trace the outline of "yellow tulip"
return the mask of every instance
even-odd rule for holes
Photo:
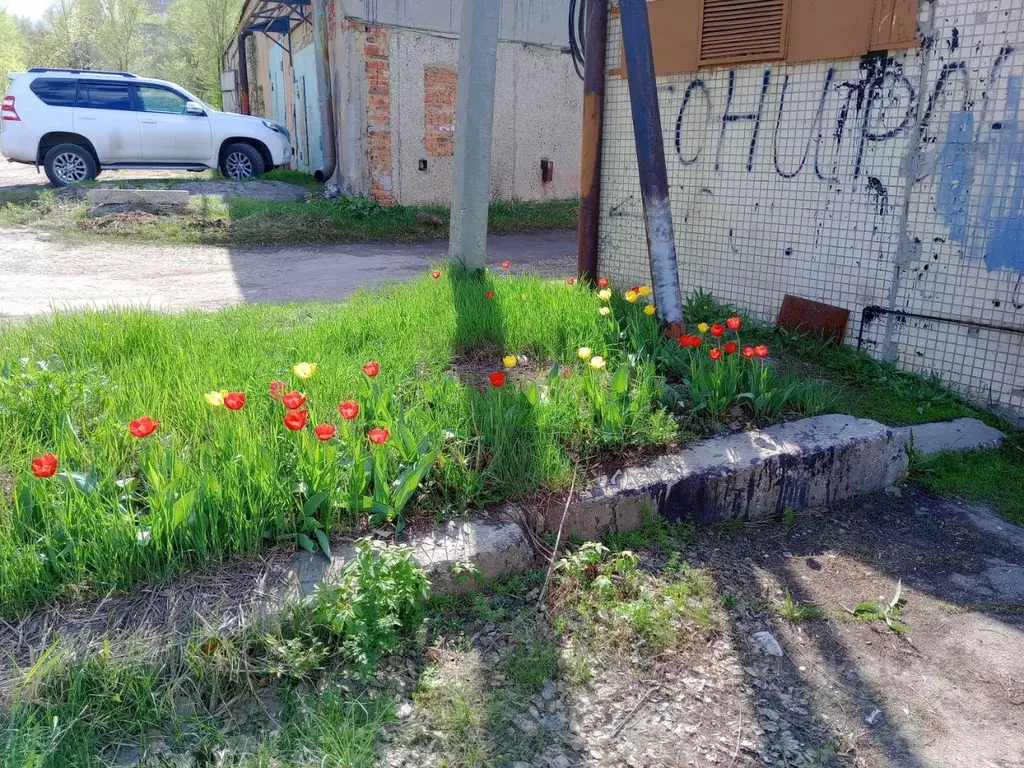
[[[301,362],[294,365],[292,370],[295,376],[303,380],[309,379],[315,374],[317,367],[316,363]]]
[[[503,359],[503,363],[506,368],[514,368],[518,362],[516,357],[512,355],[506,355]]]
[[[651,291],[650,286],[645,285],[638,288],[640,289],[638,291],[639,296],[644,297],[650,295]]]
[[[708,332],[710,328],[709,323],[703,323],[698,324],[697,328],[699,332],[703,334]]]
[[[639,295],[636,291],[630,290],[623,295],[627,302],[631,303],[635,303],[638,299]]]
[[[598,296],[601,300],[606,301],[610,300],[612,296],[612,291],[606,288],[599,291]]]
[[[611,308],[607,306],[603,306],[598,309],[600,316],[608,316],[611,312]]]
[[[588,347],[581,347],[578,351],[579,358],[585,361],[590,359],[592,355],[592,350]]]
[[[656,311],[655,305],[649,304],[644,307],[644,313],[649,316],[653,316]]]
[[[224,397],[221,392],[213,391],[204,394],[204,397],[207,403],[212,407],[219,407],[224,405]]]
[[[605,367],[605,360],[600,356],[593,356],[589,362],[591,367],[595,369],[600,369]]]

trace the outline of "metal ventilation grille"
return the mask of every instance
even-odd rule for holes
[[[785,55],[787,0],[704,0],[701,28],[701,65],[747,60],[780,58]]]

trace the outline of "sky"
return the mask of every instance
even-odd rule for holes
[[[43,13],[50,4],[50,0],[0,0],[0,9],[4,9],[8,12],[14,15],[26,17],[34,21],[40,19]]]

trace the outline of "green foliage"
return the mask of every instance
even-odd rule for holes
[[[679,643],[693,631],[712,627],[717,619],[718,601],[709,575],[680,562],[674,568],[674,578],[658,579],[639,571],[639,557],[628,551],[613,553],[601,544],[588,542],[558,562],[555,567],[559,577],[557,599],[571,605],[578,615],[574,627],[586,636],[599,638],[602,645],[611,645],[635,649],[637,643],[655,653]]]
[[[902,584],[899,580],[893,599],[883,604],[871,602],[862,602],[853,609],[845,609],[847,613],[859,621],[871,622],[876,621],[883,621],[894,632],[900,634],[907,633],[911,629],[902,619],[903,602],[902,597]]]
[[[2,8],[0,8],[0,94],[4,94],[7,90],[9,85],[8,73],[23,71],[26,67],[26,47],[25,34],[13,16]]]
[[[414,631],[422,622],[424,604],[429,594],[429,583],[424,571],[412,558],[411,549],[362,538],[355,543],[356,557],[346,565],[337,585],[319,585],[315,593],[293,608],[285,621],[285,640],[301,639],[302,644],[287,648],[288,658],[300,660],[292,668],[310,672],[322,658],[320,651],[327,647],[338,653],[365,675],[373,673],[382,654],[395,649],[401,636]]]
[[[789,590],[786,590],[783,603],[774,607],[776,612],[781,617],[793,622],[800,622],[809,620],[822,618],[823,614],[818,608],[811,606],[805,606],[794,600]]]
[[[163,77],[180,84],[217,108],[221,107],[220,75],[223,55],[235,35],[244,0],[177,0],[170,7],[167,18],[163,26],[162,36],[166,50]]]
[[[360,516],[401,524],[411,506],[440,510],[480,507],[542,488],[565,489],[577,462],[590,462],[607,443],[637,446],[673,442],[677,428],[660,407],[649,364],[631,370],[624,436],[607,434],[586,396],[585,387],[614,387],[614,374],[595,371],[590,379],[579,372],[578,346],[599,341],[604,333],[597,297],[582,287],[531,277],[478,278],[453,270],[439,281],[428,278],[361,293],[345,304],[310,304],[294,307],[248,305],[218,312],[169,315],[131,310],[59,314],[0,331],[0,465],[10,468],[13,494],[0,496],[0,606],[11,613],[60,595],[73,584],[77,592],[105,592],[256,552],[269,542],[297,542],[309,549],[328,552],[330,535],[349,529]],[[482,391],[458,374],[462,354],[499,360],[510,349],[533,360],[570,360],[574,375],[508,383],[504,389]],[[266,392],[274,378],[308,389],[311,423],[339,423],[338,438],[323,444],[307,431],[293,434],[282,426],[283,407]],[[247,391],[250,397],[240,413],[209,408],[201,394],[220,389]],[[36,480],[29,472],[32,457],[52,452],[60,457],[62,474],[48,481]],[[128,435],[127,423],[145,413],[162,422],[157,433],[143,442]],[[361,365],[371,358],[380,361],[379,394],[366,390]],[[301,358],[320,364],[309,384],[291,379],[291,366]],[[379,425],[392,433],[383,450],[368,452],[365,430]],[[356,422],[339,422],[337,403],[355,397],[363,407]],[[629,357],[613,345],[607,359],[618,369]],[[637,322],[655,323],[641,313]]]
[[[734,307],[726,303],[722,303],[716,299],[711,291],[706,291],[702,288],[698,288],[686,298],[684,309],[685,322],[692,327],[700,323],[712,324],[721,320],[738,314]]]
[[[528,694],[538,693],[543,687],[546,681],[557,677],[559,669],[557,647],[549,641],[541,639],[535,639],[529,642],[516,644],[501,660],[499,668],[512,685]]]

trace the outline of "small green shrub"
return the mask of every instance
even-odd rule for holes
[[[356,557],[346,565],[337,585],[321,586],[313,594],[295,607],[285,623],[285,640],[301,638],[309,650],[301,658],[314,657],[318,642],[340,653],[364,675],[374,672],[381,655],[396,648],[401,636],[417,629],[423,621],[423,606],[429,594],[429,582],[423,569],[413,559],[409,548],[367,539],[356,541]],[[296,655],[296,647],[289,647],[288,654]]]

